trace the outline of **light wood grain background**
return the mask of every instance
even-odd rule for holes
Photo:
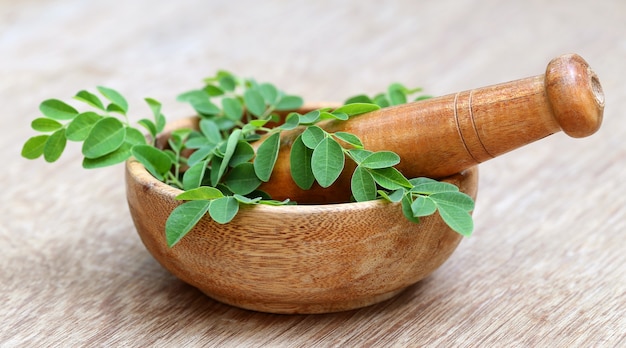
[[[0,347],[71,346],[185,347],[206,346],[425,346],[626,347],[626,120],[626,2],[619,0],[597,1],[556,0],[502,1],[242,1],[0,0],[0,159],[1,216],[0,229]],[[200,86],[201,79],[221,68],[274,83],[311,101],[339,101],[358,92],[375,93],[394,81],[425,87],[429,94],[440,95],[542,73],[551,57],[570,52],[582,54],[600,77],[606,96],[605,121],[601,130],[590,138],[572,139],[561,133],[481,165],[480,191],[475,214],[476,234],[463,241],[451,259],[434,274],[393,299],[368,308],[335,314],[283,316],[251,312],[219,304],[168,274],[147,254],[134,230],[126,206],[121,166],[87,173],[80,168],[79,146],[72,144],[56,165],[20,159],[21,142],[35,133],[28,128],[43,98],[68,98],[79,90],[105,84],[126,94],[136,119],[150,114],[141,99],[150,96],[165,102],[164,113],[171,119],[187,116],[192,111],[174,100],[176,93]]]

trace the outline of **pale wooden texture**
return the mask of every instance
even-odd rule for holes
[[[0,0],[0,115],[3,207],[0,230],[0,346],[162,346],[474,346],[613,347],[626,345],[626,147],[624,143],[626,99],[626,1],[429,1],[366,2],[236,1],[16,1]],[[360,92],[375,93],[392,81],[424,86],[429,94],[441,95],[538,74],[552,57],[574,51],[586,59],[600,77],[606,96],[605,122],[599,132],[589,138],[573,139],[559,133],[481,165],[475,235],[462,241],[452,257],[433,275],[387,302],[359,310],[327,315],[271,315],[247,311],[217,303],[167,273],[145,250],[134,229],[126,207],[122,166],[88,173],[80,169],[79,147],[73,143],[58,164],[20,160],[19,152],[41,100],[52,97],[68,98],[78,90],[101,84],[117,88],[129,96],[133,113],[139,117],[150,114],[140,98],[148,96],[163,100],[167,117],[181,118],[190,114],[190,109],[173,101],[174,94],[200,85],[200,79],[222,68],[273,82],[312,101],[337,101]]]

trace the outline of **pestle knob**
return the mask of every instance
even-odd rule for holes
[[[346,121],[330,121],[319,125],[330,132],[345,131],[359,136],[367,149],[374,151],[388,150],[396,152],[402,159],[396,168],[409,178],[424,176],[434,178],[440,178],[451,175],[562,130],[574,138],[589,136],[598,130],[601,124],[604,105],[604,95],[598,78],[585,61],[579,55],[571,54],[555,58],[547,65],[546,74],[387,108],[354,117]],[[290,146],[302,129],[282,133],[281,148],[275,169],[269,182],[263,184],[260,188],[276,199],[289,199],[304,203],[321,203],[344,202],[350,198],[350,179],[353,169],[348,162],[338,181],[325,190],[316,185],[309,190],[301,190],[291,179],[289,163]]]

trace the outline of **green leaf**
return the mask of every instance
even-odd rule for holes
[[[411,198],[409,194],[405,194],[402,196],[401,203],[402,211],[404,215],[408,220],[412,222],[417,223],[419,222],[419,218],[415,216],[414,216],[412,208],[412,202]]]
[[[438,204],[438,210],[440,215],[445,223],[452,229],[458,233],[464,236],[470,236],[473,230],[473,220],[470,214],[464,209],[456,206],[448,205],[442,205]]]
[[[157,129],[156,125],[152,120],[146,119],[145,118],[140,120],[137,123],[146,129],[150,135],[154,138],[156,137],[158,132]]]
[[[258,90],[267,105],[275,105],[276,102],[279,94],[277,89],[274,85],[267,83],[263,83],[258,86]]]
[[[362,94],[360,95],[358,95],[351,97],[344,102],[344,104],[364,103],[368,103],[369,104],[373,103],[372,99],[366,95]]]
[[[59,122],[55,120],[50,118],[43,117],[41,118],[37,118],[31,122],[31,125],[32,129],[41,132],[53,132],[63,127],[63,125]]]
[[[223,158],[221,160],[218,171],[212,170],[212,174],[211,181],[213,186],[216,186],[222,177],[229,165],[229,163],[235,151],[238,144],[241,133],[241,129],[236,129],[230,135],[227,141],[225,150]]]
[[[123,162],[128,159],[131,155],[131,148],[134,146],[126,141],[124,144],[114,151],[103,156],[95,158],[84,158],[82,164],[83,168],[88,169],[93,169],[105,167],[114,165]]]
[[[361,163],[362,161],[373,153],[372,151],[361,149],[350,149],[348,152],[352,158],[353,158],[356,163]]]
[[[246,141],[239,141],[229,163],[230,167],[234,167],[242,163],[248,162],[255,156],[255,152],[252,146]]]
[[[308,126],[302,134],[302,140],[305,146],[311,149],[315,149],[326,137],[326,132],[317,126]]]
[[[114,151],[120,147],[124,142],[126,133],[126,129],[122,122],[113,117],[105,117],[98,121],[93,127],[84,141],[82,148],[83,155],[87,158],[94,158],[102,156]]]
[[[220,77],[218,82],[221,89],[225,91],[234,91],[236,87],[236,82],[233,76],[229,75],[223,74],[221,78]]]
[[[101,101],[98,96],[90,92],[85,90],[80,90],[74,97],[74,99],[81,101],[88,104],[89,105],[98,109],[105,111],[106,109]]]
[[[438,206],[446,205],[447,206],[452,206],[456,207],[465,211],[470,211],[474,209],[474,202],[472,198],[464,193],[460,192],[443,192],[439,193],[431,194],[429,197],[436,202]]]
[[[366,168],[375,169],[390,167],[397,165],[400,161],[400,157],[396,153],[389,151],[378,151],[380,152],[375,152],[365,158],[360,164],[362,166]]]
[[[392,202],[396,203],[401,201],[405,194],[405,190],[403,189],[399,189],[387,194],[387,192],[383,190],[378,190],[378,194],[379,194],[385,199],[390,202]]]
[[[345,158],[341,147],[334,139],[327,137],[319,143],[319,145],[314,149],[311,161],[313,174],[315,178],[322,187],[329,187],[338,178],[342,171],[345,163]]]
[[[431,215],[435,213],[437,209],[437,206],[433,200],[428,197],[424,196],[417,196],[411,205],[411,208],[415,217],[421,217]]]
[[[311,166],[311,161],[313,150],[304,145],[301,134],[299,135],[292,145],[290,153],[290,169],[291,175],[295,183],[302,189],[307,190],[311,188],[315,180]]]
[[[215,121],[208,119],[202,119],[199,123],[199,127],[201,131],[205,136],[212,144],[217,144],[223,140],[221,132],[219,127]]]
[[[299,108],[303,105],[303,100],[301,97],[297,96],[289,95],[287,95],[282,97],[276,106],[276,110],[280,111],[295,110]]]
[[[29,138],[23,146],[21,152],[21,156],[27,159],[35,159],[41,156],[43,153],[44,146],[50,136],[51,135],[43,134],[45,135],[40,135]]]
[[[344,113],[349,116],[353,116],[373,111],[380,109],[380,106],[375,104],[363,103],[354,103],[352,104],[347,104],[340,107],[334,110],[333,113]]]
[[[254,169],[259,179],[266,182],[268,181],[271,175],[279,153],[280,145],[280,133],[276,132],[265,139],[258,148],[257,151],[256,157],[253,163]]]
[[[103,117],[94,112],[85,112],[76,116],[68,125],[66,131],[66,136],[68,140],[75,141],[83,141],[86,139],[96,123],[102,119]]]
[[[209,213],[212,218],[218,223],[225,224],[229,222],[234,218],[237,213],[239,209],[239,203],[233,196],[229,196],[212,200],[209,209]]]
[[[396,169],[392,167],[387,168],[373,169],[370,172],[374,178],[377,183],[384,188],[390,190],[396,190],[402,188],[411,188],[412,186],[410,182]]]
[[[320,119],[328,119],[330,118],[342,121],[344,121],[348,120],[350,116],[348,114],[341,112],[331,112],[333,113],[326,112],[322,112]]]
[[[183,175],[183,190],[189,190],[197,188],[201,186],[207,167],[207,161],[201,161],[196,163],[187,169]]]
[[[359,202],[363,201],[367,201],[376,199],[377,195],[376,188],[376,184],[373,178],[369,172],[364,168],[358,165],[352,176],[351,181],[351,190],[355,200]]]
[[[234,194],[233,196],[239,203],[251,205],[252,204],[258,204],[262,199],[262,197],[251,198],[238,194]]]
[[[182,204],[174,209],[167,219],[165,228],[166,240],[169,247],[172,247],[180,241],[200,220],[206,213],[210,207],[211,201],[202,200],[198,201],[190,201]]]
[[[279,128],[283,130],[289,130],[294,129],[299,125],[300,119],[300,115],[294,112],[295,113],[290,113],[286,118],[284,123],[277,128]]]
[[[192,166],[201,161],[208,159],[213,151],[214,151],[216,146],[214,145],[207,145],[209,146],[204,146],[199,148],[190,155],[187,160],[187,164],[191,166]]]
[[[42,102],[39,107],[40,110],[44,116],[57,120],[70,120],[77,116],[78,112],[76,109],[60,100],[54,99],[49,99]]]
[[[231,120],[236,121],[240,121],[243,115],[243,107],[241,103],[238,99],[234,98],[222,98],[222,106],[226,117]]]
[[[444,182],[440,182],[433,179],[427,178],[417,178],[409,180],[414,187],[409,191],[416,193],[429,195],[437,193],[448,192],[458,192],[459,188],[455,185],[450,183]]]
[[[161,103],[154,99],[150,98],[145,98],[145,100],[148,105],[152,111],[153,115],[154,123],[156,127],[156,133],[158,133],[162,132],[165,126],[166,122],[165,118],[162,114],[161,111],[161,107],[162,107]]]
[[[380,94],[374,97],[374,103],[382,108],[388,107],[391,105],[385,94]]]
[[[361,140],[355,135],[350,133],[344,132],[337,132],[333,134],[335,135],[334,136],[343,141],[357,148],[362,148],[363,144]]]
[[[133,147],[131,151],[133,156],[156,178],[163,182],[165,174],[169,171],[173,164],[171,158],[163,151],[149,145],[138,145]]]
[[[199,99],[192,99],[189,101],[192,106],[199,114],[211,116],[212,115],[218,115],[221,111],[219,107],[214,104],[205,96],[207,98]]]
[[[132,145],[143,145],[147,144],[146,138],[142,132],[135,128],[126,126],[126,135],[125,142],[126,142]]]
[[[407,88],[400,84],[395,83],[388,86],[388,92],[389,100],[391,105],[396,105],[405,104],[407,101],[407,93],[409,92]]]
[[[304,115],[300,116],[300,119],[299,124],[303,125],[306,124],[312,124],[318,121],[320,117],[321,113],[320,110],[314,110],[309,112]]]
[[[119,108],[118,110],[123,114],[126,114],[128,110],[128,102],[120,93],[113,89],[107,87],[101,86],[96,87],[100,93],[107,99]]]
[[[245,106],[250,113],[258,117],[262,116],[266,110],[265,103],[263,96],[257,91],[253,89],[247,89],[244,93],[244,100]]]
[[[260,204],[272,206],[280,206],[296,204],[287,199],[283,200],[284,201],[270,200],[266,200],[264,199],[258,202],[258,204]]]
[[[241,163],[232,169],[226,176],[223,183],[234,193],[242,195],[246,195],[252,192],[258,188],[262,182],[255,173],[255,169],[252,163],[249,162]]]
[[[218,189],[213,187],[207,186],[201,186],[196,188],[187,190],[185,192],[181,193],[174,198],[180,200],[196,201],[199,200],[211,200],[224,197],[223,193]]]
[[[60,129],[51,134],[51,136],[47,140],[44,146],[43,151],[44,160],[50,163],[54,162],[58,160],[65,148],[67,140],[65,136],[65,129]]]
[[[209,96],[213,97],[220,96],[224,94],[224,90],[223,90],[219,87],[211,84],[207,84],[203,89]]]

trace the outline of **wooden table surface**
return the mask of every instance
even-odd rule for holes
[[[626,107],[626,2],[620,0],[598,1],[381,1],[158,1],[0,0],[0,142],[2,206],[0,228],[0,347],[74,346],[183,347],[208,346],[446,346],[609,347],[626,346],[626,122],[622,114]],[[27,161],[18,156],[23,142],[34,133],[28,125],[38,114],[38,102],[48,98],[68,99],[79,90],[102,85],[116,88],[127,96],[136,119],[150,114],[141,98],[152,97],[165,102],[164,112],[170,120],[187,116],[192,110],[173,99],[180,92],[201,86],[201,79],[222,68],[273,83],[310,101],[340,101],[359,92],[375,93],[395,81],[425,88],[429,94],[441,95],[543,73],[550,58],[569,52],[578,53],[590,63],[602,82],[607,101],[602,129],[589,138],[575,139],[559,133],[481,165],[480,189],[475,214],[475,234],[464,240],[450,259],[436,272],[391,300],[360,310],[325,315],[275,315],[247,311],[218,303],[170,275],[147,253],[136,234],[126,207],[122,166],[87,172],[80,168],[80,146],[71,144],[59,162]]]

